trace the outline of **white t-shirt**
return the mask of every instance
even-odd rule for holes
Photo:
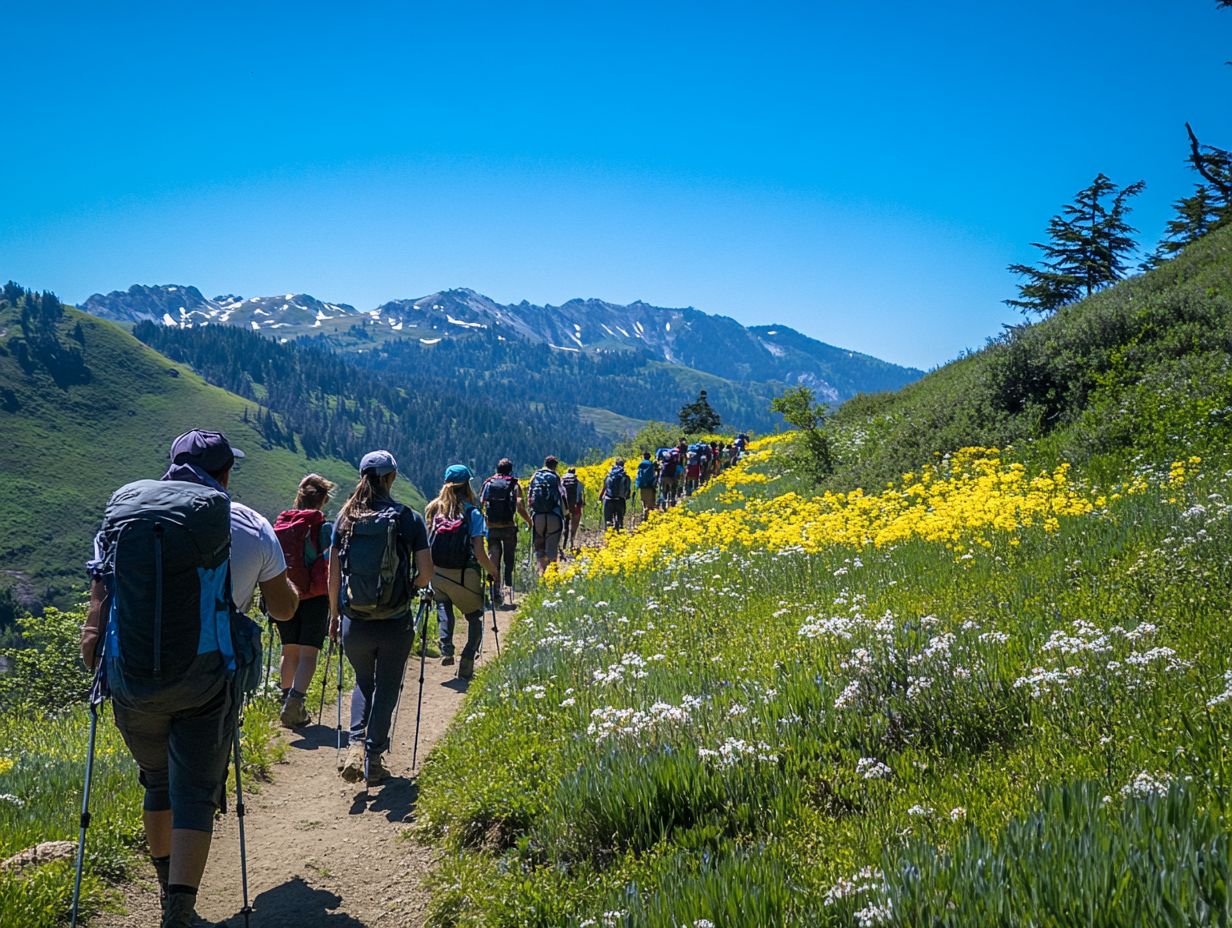
[[[232,595],[235,606],[243,613],[247,612],[253,601],[257,584],[273,579],[286,570],[286,562],[279,542],[271,524],[265,517],[243,504],[231,501],[231,563]]]

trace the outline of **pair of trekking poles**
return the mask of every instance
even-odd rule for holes
[[[70,928],[76,928],[79,916],[87,833],[92,818],[89,811],[98,725],[102,705],[107,697],[103,680],[105,635],[98,655],[94,678],[88,695],[90,719],[87,754],[79,828],[70,916]],[[238,827],[241,866],[242,910],[245,928],[250,925],[250,919],[253,909],[250,902],[249,892],[246,847],[245,812],[241,775],[242,768],[240,734],[242,726],[241,701],[237,691],[234,701],[235,722],[232,737],[232,748],[235,778],[236,812]]]
[[[434,594],[429,586],[419,591],[419,606],[414,623],[415,634],[420,638],[420,657],[415,731],[413,739],[412,770],[417,769],[418,743],[421,729],[423,697],[426,672],[427,632],[429,609],[434,603]],[[342,648],[338,647],[336,749],[336,764],[340,764],[343,739],[342,710],[343,684]],[[397,728],[402,696],[404,690],[407,664],[404,663],[388,739],[392,745]],[[498,656],[500,655],[499,632],[494,595],[489,597],[493,624],[492,628]],[[322,699],[318,717],[323,713],[324,697],[330,660],[327,656],[326,667],[326,679],[322,685]],[[334,648],[334,642],[331,638],[330,649]]]

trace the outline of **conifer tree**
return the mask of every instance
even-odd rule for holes
[[[1166,224],[1164,236],[1154,252],[1142,265],[1143,269],[1151,269],[1179,253],[1187,245],[1223,224],[1232,213],[1227,202],[1217,189],[1205,184],[1196,184],[1193,195],[1176,200],[1173,205],[1177,215]]]
[[[1142,180],[1121,189],[1101,172],[1089,186],[1078,192],[1073,202],[1064,206],[1061,213],[1049,219],[1047,243],[1031,243],[1045,254],[1038,267],[1013,263],[1008,269],[1025,280],[1019,284],[1019,298],[1003,301],[1026,313],[1046,314],[1079,298],[1087,296],[1123,278],[1128,267],[1125,259],[1137,247],[1133,235],[1137,231],[1125,221],[1130,209],[1128,201],[1144,189]]]
[[[706,391],[702,390],[695,402],[683,406],[679,412],[679,419],[683,431],[687,434],[703,434],[715,432],[721,425],[720,417],[709,404]]]

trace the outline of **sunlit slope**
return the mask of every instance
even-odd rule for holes
[[[35,358],[22,365],[11,344],[20,334],[15,311],[0,316],[0,524],[0,585],[16,585],[22,598],[41,598],[46,590],[61,600],[83,585],[83,565],[108,496],[117,486],[134,479],[161,475],[170,442],[178,433],[195,426],[221,430],[248,455],[233,474],[233,497],[271,515],[290,505],[299,479],[309,471],[318,471],[348,487],[357,478],[354,465],[334,459],[311,459],[285,448],[268,448],[243,418],[257,411],[251,403],[203,382],[199,377],[141,344],[118,326],[66,308],[61,337],[66,346],[80,347],[85,368],[57,371]]]
[[[1136,454],[1155,460],[1184,456],[1225,441],[1232,418],[1232,230],[1231,226],[1202,238],[1164,266],[1062,309],[1042,322],[1014,330],[980,351],[957,360],[897,392],[859,397],[847,403],[835,417],[842,465],[835,485],[878,487],[940,454],[966,446],[1015,446],[1016,455],[1045,464],[1060,458],[1107,476],[1118,475]]]

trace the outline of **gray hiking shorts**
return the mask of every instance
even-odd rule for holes
[[[540,513],[533,515],[532,522],[533,531],[532,535],[534,552],[541,557],[545,557],[550,561],[556,561],[563,531],[563,522],[561,517],[553,513]]]
[[[235,717],[232,707],[231,684],[221,679],[219,689],[197,707],[169,712],[114,702],[115,722],[139,769],[139,780],[146,790],[143,807],[147,811],[172,811],[172,828],[211,832],[216,809],[221,807],[231,751]]]

